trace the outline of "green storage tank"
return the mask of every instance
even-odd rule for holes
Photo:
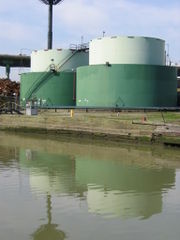
[[[82,106],[93,107],[126,107],[133,108],[144,107],[175,107],[177,104],[177,87],[176,68],[168,66],[145,65],[127,64],[115,64],[111,65],[97,65],[77,68],[77,106],[82,107]]]
[[[100,38],[90,41],[89,58],[90,66],[78,68],[77,75],[77,106],[86,107],[113,107],[136,108],[169,107],[177,107],[177,89],[176,68],[165,65],[165,41],[161,39],[147,37],[119,36],[109,37]]]
[[[29,73],[25,73],[21,75],[21,86],[20,91],[21,103],[24,107],[29,96],[36,101],[38,106],[74,106],[75,104],[75,73],[73,72],[56,72],[58,73],[49,72],[45,73],[45,72],[33,72]]]
[[[75,106],[75,86],[76,68],[79,66],[83,66],[88,65],[88,58],[89,53],[84,49],[51,49],[49,50],[45,50],[33,51],[31,55],[31,72],[23,74],[22,73],[21,78],[20,97],[21,105],[25,106],[27,102],[31,101],[35,101],[36,105],[41,106],[56,107]]]

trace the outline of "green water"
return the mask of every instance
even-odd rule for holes
[[[158,146],[121,145],[113,143],[106,143],[82,140],[66,139],[48,139],[44,136],[37,135],[32,137],[0,133],[0,240],[27,240],[31,239],[42,240],[61,240],[65,239],[74,240],[114,240],[118,239],[127,240],[158,240],[162,239],[179,240],[180,232],[179,222],[180,216],[180,149]]]

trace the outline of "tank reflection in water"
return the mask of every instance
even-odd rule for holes
[[[137,217],[148,218],[154,214],[160,213],[162,210],[162,197],[163,191],[166,191],[173,186],[175,179],[175,174],[173,170],[162,168],[163,169],[146,168],[138,166],[135,164],[128,165],[119,161],[106,161],[108,160],[100,161],[89,158],[80,158],[76,160],[76,177],[79,183],[80,182],[86,183],[88,187],[87,200],[90,212],[101,214],[108,214],[125,218],[130,217]]]
[[[141,224],[146,223],[148,227],[153,225],[151,219],[159,219],[163,222],[163,216],[167,211],[167,200],[170,192],[176,192],[176,184],[180,162],[179,151],[175,150],[153,147],[118,146],[88,143],[82,143],[44,139],[44,140],[4,134],[0,138],[0,151],[1,155],[0,160],[0,180],[7,178],[7,170],[9,175],[17,171],[24,185],[23,190],[18,181],[12,183],[10,177],[9,184],[12,184],[11,188],[15,188],[19,189],[23,204],[27,203],[33,207],[29,209],[29,218],[34,219],[32,229],[27,231],[28,238],[37,240],[48,239],[117,239],[123,236],[123,239],[143,239],[141,234],[147,234],[150,229],[142,233],[142,229]],[[7,200],[7,205],[1,201],[8,198],[7,189],[0,182],[0,190],[3,195],[2,200],[0,196],[0,209],[4,206],[8,208],[8,203],[13,200]],[[8,235],[3,232],[3,220],[0,216],[0,238]],[[135,237],[133,234],[133,228],[130,229],[132,221],[135,226],[139,229]],[[176,202],[176,214],[180,212],[180,207]],[[159,234],[157,239],[161,239],[160,232]],[[23,225],[21,231],[26,228]],[[11,222],[10,218],[5,220]],[[17,197],[14,195],[15,202]],[[175,229],[178,233],[179,228]],[[13,193],[14,189],[11,193],[11,198]],[[36,228],[34,225],[36,221]],[[24,239],[20,237],[17,239]]]
[[[137,155],[139,163],[134,162],[136,150],[128,153],[122,151],[120,159],[104,157],[104,150],[98,158],[94,158],[94,154],[90,151],[85,155],[81,156],[61,155],[52,153],[47,155],[47,153],[35,152],[28,150],[22,150],[20,155],[21,165],[28,168],[30,172],[30,184],[33,191],[42,192],[68,194],[68,195],[75,194],[78,196],[86,196],[89,212],[100,214],[110,217],[124,217],[122,218],[135,217],[148,218],[154,214],[160,213],[162,210],[162,194],[174,185],[175,178],[175,174],[174,170],[163,167],[153,166],[143,166],[149,159],[143,161],[143,157]],[[123,160],[127,158],[128,158],[127,162]]]
[[[106,158],[94,159],[94,157],[82,156],[74,156],[50,154],[38,152],[34,152],[29,150],[22,150],[20,156],[21,167],[27,167],[30,172],[30,184],[33,191],[38,191],[42,192],[67,194],[70,195],[74,193],[78,196],[86,196],[89,212],[94,213],[111,216],[117,216],[125,218],[132,217],[138,217],[147,218],[162,211],[162,194],[174,185],[175,177],[175,173],[173,169],[161,168],[139,166],[135,164],[130,164],[121,161],[123,154],[119,160]],[[133,161],[134,157],[133,151],[128,157],[128,161]]]

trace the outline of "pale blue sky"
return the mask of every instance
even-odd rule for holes
[[[80,43],[82,34],[84,37],[84,41],[87,42],[92,39],[102,35],[104,29],[107,35],[135,35],[157,37],[164,39],[169,46],[171,61],[180,63],[180,0],[174,0],[169,1],[163,0],[110,0],[64,0],[62,4],[54,7],[54,47],[60,48],[64,47],[68,48],[70,43]],[[30,50],[46,48],[47,42],[47,19],[48,11],[47,6],[42,4],[39,0],[0,0],[0,54],[5,53],[19,54],[20,52],[30,54]],[[0,75],[4,75],[1,70]]]

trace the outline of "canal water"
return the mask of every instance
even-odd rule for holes
[[[29,239],[36,240],[61,240],[65,239],[74,240],[142,240],[158,240],[163,239],[180,240],[180,231],[180,149],[158,146],[151,146],[129,145],[97,142],[83,139],[47,139],[44,135],[28,136],[0,133],[0,240],[25,240]]]

